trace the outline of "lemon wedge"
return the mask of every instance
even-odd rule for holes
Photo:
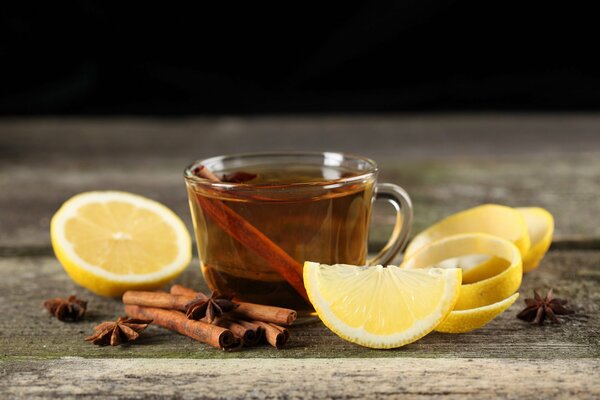
[[[552,215],[546,209],[535,207],[530,207],[526,208],[516,208],[523,216],[526,222],[531,242],[531,246],[528,252],[523,258],[523,271],[528,272],[538,267],[540,262],[550,247],[552,240],[554,228],[554,220]]]
[[[395,266],[381,266],[365,267],[346,265],[327,265],[310,262],[305,262],[303,275],[306,289],[310,300],[320,318],[327,327],[343,339],[364,346],[374,348],[393,348],[402,346],[415,341],[433,330],[449,314],[458,298],[461,282],[461,270],[456,268],[443,269],[437,268],[418,270],[401,269]]]
[[[405,252],[405,257],[410,257],[420,249],[433,241],[453,235],[465,233],[484,233],[500,237],[513,242],[519,250],[522,256],[526,255],[530,247],[529,232],[523,215],[515,209],[505,206],[493,204],[486,204],[454,214],[431,226],[417,235],[408,246]]]
[[[432,266],[438,265],[447,259],[456,258],[467,255],[476,254],[506,260],[508,267],[489,278],[461,286],[460,295],[455,306],[455,310],[462,310],[476,308],[489,305],[505,299],[517,291],[520,286],[522,278],[522,263],[519,249],[510,241],[499,237],[481,233],[471,233],[446,237],[430,243],[408,258],[401,264],[401,268],[410,269],[428,268]]]
[[[450,312],[447,318],[439,325],[435,329],[435,331],[447,333],[465,333],[480,328],[487,324],[511,306],[519,296],[519,293],[516,293],[511,296],[499,302],[478,308],[463,310],[458,310]]]
[[[124,291],[132,289],[153,289],[161,286],[179,275],[189,263],[191,258],[191,240],[185,225],[170,209],[155,201],[129,193],[113,191],[98,191],[82,193],[73,197],[63,204],[53,217],[51,223],[51,238],[54,252],[68,274],[75,282],[98,294],[106,296],[120,296]]]

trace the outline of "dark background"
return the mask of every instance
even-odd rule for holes
[[[20,3],[3,9],[0,15],[0,113],[6,115],[52,114],[63,115],[149,115],[378,112],[484,110],[597,110],[600,105],[600,67],[598,59],[598,13],[575,2],[411,1],[302,2],[293,3],[231,2],[129,2],[109,3],[100,1]]]

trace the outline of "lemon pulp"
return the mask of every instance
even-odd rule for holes
[[[51,237],[55,254],[69,275],[78,283],[96,293],[109,296],[118,296],[128,289],[149,289],[158,287],[177,276],[187,265],[191,258],[191,239],[183,223],[171,210],[159,203],[143,197],[123,192],[105,191],[82,193],[65,202],[53,217],[51,224]]]
[[[327,265],[310,262],[304,264],[304,280],[309,298],[319,316],[327,327],[344,339],[364,346],[376,348],[389,348],[398,347],[414,341],[432,331],[448,314],[453,307],[458,297],[461,280],[461,269],[403,270],[395,266],[383,266],[366,267],[343,265]]]

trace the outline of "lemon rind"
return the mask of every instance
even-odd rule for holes
[[[405,257],[411,257],[422,248],[435,241],[448,236],[438,236],[434,233],[442,226],[448,224],[452,224],[454,220],[459,220],[465,216],[477,213],[485,214],[488,209],[495,213],[504,213],[511,214],[513,218],[518,221],[518,228],[514,231],[518,233],[518,237],[504,238],[511,241],[518,247],[522,257],[528,252],[530,245],[528,229],[523,215],[513,208],[507,206],[496,204],[484,204],[479,206],[475,207],[450,215],[419,233],[413,239],[408,245],[405,251]],[[475,231],[461,231],[454,232],[452,235],[459,234],[477,232]],[[491,232],[483,232],[491,235],[498,236]]]
[[[524,214],[537,215],[539,219],[545,222],[545,227],[544,236],[538,241],[534,243],[532,241],[529,251],[523,258],[523,272],[529,272],[537,268],[550,247],[551,245],[554,232],[554,219],[551,213],[545,209],[540,207],[523,207],[521,208],[516,208],[524,217],[527,223],[527,220]]]
[[[498,302],[508,297],[517,291],[522,281],[522,261],[520,251],[514,243],[506,239],[484,233],[465,233],[446,237],[430,243],[420,249],[414,254],[403,262],[400,267],[410,269],[418,269],[427,268],[440,262],[446,257],[451,258],[479,252],[506,259],[511,263],[507,268],[498,274],[477,282],[462,285],[460,295],[455,307],[459,309],[470,309],[484,306]]]
[[[452,310],[449,314],[435,329],[436,332],[449,333],[466,333],[482,327],[486,325],[508,309],[519,297],[519,293],[515,293],[505,299],[489,305],[476,308],[463,310]],[[464,323],[465,319],[471,320],[466,324]]]

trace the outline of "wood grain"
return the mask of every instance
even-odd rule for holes
[[[284,349],[276,351],[267,346],[247,349],[234,354],[225,354],[187,338],[155,326],[149,326],[135,345],[112,348],[103,348],[91,345],[83,340],[99,322],[116,318],[123,313],[123,304],[118,300],[103,298],[76,286],[68,277],[53,257],[32,257],[0,258],[0,268],[3,278],[0,282],[0,359],[42,359],[72,356],[99,358],[265,358],[329,358],[364,357],[393,358],[402,357],[449,358],[463,357],[476,358],[552,359],[600,357],[600,289],[600,251],[553,251],[547,257],[540,268],[526,275],[520,291],[522,297],[510,309],[484,328],[465,334],[456,335],[433,333],[410,345],[391,351],[372,350],[349,343],[337,337],[317,321],[293,325],[290,329],[292,338]],[[579,315],[567,318],[565,323],[560,325],[530,326],[514,317],[523,304],[523,297],[531,297],[532,288],[545,289],[553,287],[557,296],[569,299]],[[46,314],[41,305],[44,299],[73,293],[89,301],[86,320],[76,323],[62,323]],[[205,288],[196,259],[176,282],[195,288]]]
[[[52,361],[13,361],[0,363],[0,392],[11,398],[45,399],[62,398],[144,399],[165,398],[190,399],[245,399],[249,398],[286,399],[325,398],[341,399],[388,398],[418,399],[433,398],[463,399],[467,398],[538,399],[558,398],[569,399],[597,399],[600,395],[598,376],[600,360],[594,359],[574,360],[550,360],[472,359],[373,358],[315,359],[205,360],[201,363],[191,360],[169,359],[121,359],[109,360],[66,358]],[[573,375],[588,379],[572,379]]]
[[[0,120],[0,363],[0,398],[294,398],[580,398],[600,398],[600,201],[600,115],[489,115],[431,115],[405,116],[146,119],[69,119],[49,118]],[[380,162],[380,181],[398,183],[410,192],[415,206],[415,232],[455,211],[490,201],[515,206],[539,205],[548,208],[556,218],[556,242],[538,270],[525,275],[517,303],[490,324],[471,333],[457,335],[434,333],[403,348],[387,351],[371,350],[343,341],[314,319],[301,321],[291,328],[290,344],[280,351],[264,346],[227,354],[156,326],[150,326],[135,344],[104,349],[83,341],[97,323],[123,315],[122,302],[97,296],[73,284],[51,253],[49,231],[50,217],[65,199],[84,190],[113,189],[131,191],[159,200],[176,211],[192,230],[181,170],[193,160],[219,154],[284,149],[344,151],[364,154]],[[514,317],[534,288],[544,291],[552,286],[559,297],[567,298],[578,314],[565,317],[562,325],[530,326]],[[45,298],[75,294],[89,301],[86,320],[76,323],[62,323],[47,315],[41,305]],[[391,212],[377,204],[371,236],[374,250],[388,238]],[[199,289],[206,289],[196,259],[176,282]]]
[[[85,190],[117,189],[135,192],[162,202],[177,212],[192,230],[182,173],[184,167],[195,159],[228,153],[290,149],[342,151],[361,153],[377,160],[381,168],[380,180],[400,184],[412,195],[415,208],[415,232],[452,212],[486,202],[494,202],[518,206],[539,205],[550,209],[556,217],[556,233],[559,240],[596,240],[600,238],[600,227],[595,216],[600,215],[600,138],[600,116],[564,115],[422,115],[410,116],[235,118],[157,120],[149,119],[0,119],[0,254],[51,254],[48,230],[50,218],[62,203],[71,196]],[[378,204],[372,236],[374,250],[388,238],[389,230],[380,228],[387,221],[391,225],[391,212]]]

